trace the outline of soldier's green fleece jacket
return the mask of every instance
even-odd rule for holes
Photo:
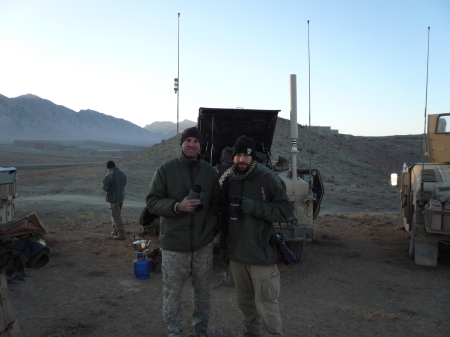
[[[258,164],[256,168],[248,177],[243,180],[235,180],[232,175],[227,177],[224,181],[222,186],[223,200],[223,210],[222,214],[220,246],[227,249],[230,259],[239,262],[254,265],[269,265],[278,263],[276,248],[269,245],[270,236],[275,233],[272,222],[286,221],[293,217],[293,209],[285,190],[278,179],[273,174],[263,171]],[[240,196],[248,199],[253,200],[253,206],[249,213],[242,212],[236,220],[231,220],[228,213],[229,195]]]
[[[221,190],[216,170],[209,164],[199,158],[195,161],[190,160],[181,152],[178,157],[161,165],[156,171],[150,186],[146,201],[150,213],[160,216],[160,241],[162,249],[172,251],[185,252],[196,251],[211,243],[219,229],[219,225]],[[201,202],[203,209],[195,214],[189,214],[185,212],[176,212],[174,208],[175,204],[182,201],[188,195],[191,188],[196,185],[201,186],[202,190]]]

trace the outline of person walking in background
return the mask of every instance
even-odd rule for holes
[[[109,207],[112,224],[112,239],[117,240],[125,240],[125,234],[122,219],[121,212],[125,195],[125,189],[127,178],[124,172],[117,168],[113,161],[108,161],[106,166],[108,170],[108,172],[103,180],[102,188],[106,193],[106,201],[109,202]]]
[[[261,169],[255,160],[255,143],[253,139],[242,135],[236,141],[232,151],[233,165],[232,174],[227,176],[223,181],[222,186],[224,205],[222,215],[220,244],[222,260],[230,266],[230,281],[236,288],[238,305],[244,316],[245,337],[256,336],[261,336],[261,326],[269,336],[282,336],[282,324],[278,302],[280,290],[280,274],[277,267],[278,257],[275,248],[269,244],[270,237],[276,233],[271,222],[286,221],[292,217],[293,209],[285,190],[273,173],[269,173]]]
[[[202,136],[197,128],[193,127],[183,130],[180,145],[182,150],[178,157],[163,164],[156,171],[152,180],[146,200],[149,212],[160,217],[160,242],[162,250],[163,298],[163,318],[167,326],[167,337],[178,337],[183,336],[183,328],[182,305],[181,300],[183,287],[187,279],[191,277],[194,290],[192,322],[196,337],[207,336],[207,331],[210,314],[210,285],[213,263],[213,240],[219,229],[220,205],[221,192],[217,171],[208,163],[200,159]]]

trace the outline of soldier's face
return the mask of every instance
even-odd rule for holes
[[[187,157],[194,160],[198,158],[198,155],[200,152],[201,147],[198,139],[194,137],[187,137],[181,145],[182,150],[186,157]]]
[[[253,157],[251,155],[244,153],[238,153],[240,154],[236,154],[233,159],[234,164],[238,169],[240,172],[245,173],[250,167],[253,161]]]

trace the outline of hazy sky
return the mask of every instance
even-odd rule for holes
[[[280,109],[279,117],[290,118],[289,76],[296,73],[298,92],[298,123],[308,125],[308,23],[309,19],[311,62],[311,125],[329,126],[346,134],[373,136],[422,133],[424,120],[428,30],[430,25],[430,47],[428,105],[428,114],[450,112],[450,0],[336,0],[298,1],[290,0],[166,1],[0,0],[0,94],[13,98],[29,93],[74,110],[90,109],[144,126],[155,121],[177,121],[177,97],[172,89],[178,70],[178,13],[180,13],[180,67],[179,120],[197,120],[199,107],[263,109]]]

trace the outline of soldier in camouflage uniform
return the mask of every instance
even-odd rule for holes
[[[103,181],[102,189],[107,192],[106,197],[106,201],[109,202],[109,209],[111,217],[112,225],[112,239],[117,240],[124,240],[125,236],[122,219],[121,212],[125,195],[124,189],[126,184],[127,179],[125,173],[118,169],[113,161],[108,161],[107,166],[108,172]]]
[[[146,200],[150,213],[160,216],[160,241],[162,249],[163,299],[163,318],[167,326],[167,337],[183,337],[183,322],[181,301],[183,286],[190,275],[194,289],[193,300],[194,308],[192,316],[192,322],[196,337],[207,336],[207,330],[210,312],[210,284],[213,261],[213,238],[218,232],[219,227],[220,205],[221,192],[217,173],[211,165],[200,159],[199,155],[201,147],[202,136],[199,130],[194,127],[185,130],[182,135],[180,144],[182,150],[178,157],[161,165],[156,171],[152,180]],[[187,198],[191,191],[196,186],[201,188],[202,192],[199,198]]]

